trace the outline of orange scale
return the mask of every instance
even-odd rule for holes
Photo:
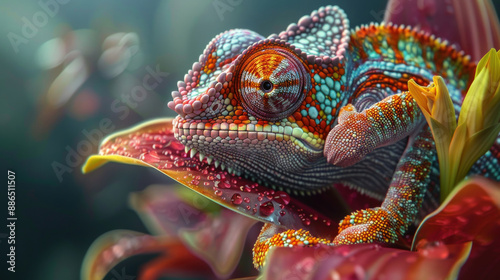
[[[310,125],[309,120],[307,117],[302,117],[302,119],[301,119],[304,125],[309,126]]]
[[[243,114],[243,111],[241,109],[237,109],[235,112],[235,115],[239,116]]]
[[[312,97],[311,96],[307,96],[305,100],[307,104],[311,104],[313,101]]]
[[[242,115],[237,118],[241,121],[245,121],[249,119],[248,118],[246,114]]]
[[[241,120],[237,119],[233,121],[235,122],[233,123],[237,124],[241,124]]]
[[[231,104],[232,106],[236,106],[237,104],[237,100],[235,99],[231,99]]]
[[[304,128],[304,125],[302,121],[301,120],[297,120],[296,122],[299,127]]]
[[[326,78],[326,74],[325,73],[321,71],[321,72],[318,73],[319,76],[324,79]]]
[[[326,127],[326,121],[324,120],[322,120],[319,125],[320,125],[321,130],[322,129],[325,129]]]

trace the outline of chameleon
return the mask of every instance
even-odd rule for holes
[[[475,65],[468,56],[443,40],[414,28],[383,23],[363,25],[350,31],[348,18],[338,6],[327,6],[314,11],[280,33],[264,37],[247,29],[234,29],[221,33],[211,41],[172,94],[173,99],[167,106],[178,114],[173,123],[174,136],[186,147],[186,152],[230,173],[247,178],[273,189],[286,191],[297,196],[316,194],[338,183],[383,201],[379,207],[356,211],[344,218],[339,224],[339,233],[331,243],[335,245],[372,242],[394,243],[404,234],[421,213],[437,207],[439,194],[439,168],[432,136],[419,108],[408,92],[408,81],[412,80],[421,85],[429,85],[436,74],[444,78],[457,112],[474,76]],[[472,168],[470,174],[479,174],[500,181],[498,162],[500,158],[500,138],[494,145]],[[263,247],[271,247],[276,236],[257,241]],[[297,240],[308,238],[302,231],[298,231]],[[262,265],[262,260],[258,258],[256,266]],[[263,253],[255,249],[253,254]]]

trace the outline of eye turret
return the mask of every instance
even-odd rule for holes
[[[247,53],[240,63],[238,69],[237,82],[238,95],[243,107],[253,115],[264,120],[275,121],[288,116],[296,110],[304,99],[310,86],[306,69],[301,60],[291,51],[283,47],[277,46],[272,46],[253,52]]]

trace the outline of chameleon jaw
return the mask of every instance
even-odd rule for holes
[[[314,192],[320,189],[307,184],[301,185],[295,180],[299,178],[289,178],[289,173],[301,174],[310,168],[323,157],[322,139],[312,141],[314,135],[305,132],[296,126],[293,130],[291,125],[281,126],[270,124],[248,123],[244,124],[224,123],[219,120],[214,121],[187,119],[178,116],[173,122],[173,130],[175,137],[185,148],[186,155],[227,171],[231,174],[244,177],[256,182],[264,184],[271,188],[284,190],[288,189],[296,190],[297,194]],[[281,120],[281,124],[287,120]]]

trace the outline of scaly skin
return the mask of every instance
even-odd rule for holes
[[[297,195],[316,192],[337,183],[342,183],[374,197],[385,199],[380,207],[356,212],[348,216],[340,223],[339,234],[331,244],[347,244],[365,242],[395,242],[403,235],[421,209],[423,198],[430,207],[437,206],[438,180],[437,162],[432,137],[415,102],[407,92],[407,82],[411,79],[422,85],[429,84],[433,75],[443,76],[458,112],[464,94],[471,82],[475,66],[464,55],[433,36],[408,28],[386,25],[367,25],[350,32],[345,14],[337,7],[328,6],[304,17],[279,35],[272,35],[267,39],[251,31],[238,29],[224,32],[213,39],[183,81],[178,83],[179,90],[172,93],[173,99],[168,106],[179,114],[174,123],[175,136],[191,153],[234,174],[244,176],[273,188],[286,190]],[[470,171],[500,180],[497,160],[500,156],[500,139],[480,161]],[[256,244],[255,254],[260,257],[255,266],[262,265],[262,248],[277,245],[267,239]]]

